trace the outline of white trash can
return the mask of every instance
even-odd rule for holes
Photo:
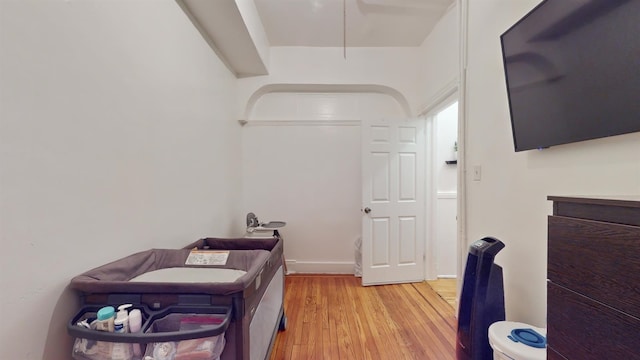
[[[488,332],[489,342],[493,350],[494,360],[546,360],[546,329],[535,327],[525,323],[505,321],[499,321],[490,325]]]

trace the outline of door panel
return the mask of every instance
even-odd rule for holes
[[[372,266],[376,267],[385,266],[389,266],[389,237],[390,227],[388,218],[377,218],[372,220],[372,257],[373,255]]]
[[[400,175],[401,173],[399,188],[399,201],[416,201],[416,154],[410,153],[400,153],[399,155]]]
[[[390,162],[388,153],[371,153],[372,166],[379,170],[372,175],[372,186],[373,190],[371,196],[371,200],[377,202],[386,202],[390,201],[390,173],[389,164]]]
[[[363,209],[370,208],[370,212],[363,212],[363,285],[422,281],[424,277],[425,170],[424,147],[425,140],[424,123],[423,119],[401,120],[384,120],[363,122]]]
[[[415,244],[417,240],[416,237],[416,218],[412,216],[401,216],[399,219],[399,265],[412,265],[416,263],[416,248]]]

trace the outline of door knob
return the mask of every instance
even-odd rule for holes
[[[364,210],[365,213],[368,214],[372,211],[371,210],[369,207],[365,207]]]

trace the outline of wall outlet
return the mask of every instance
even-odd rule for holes
[[[473,166],[473,181],[480,181],[481,179],[481,166],[477,165],[475,166]]]

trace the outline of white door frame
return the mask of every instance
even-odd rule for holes
[[[455,0],[458,8],[459,44],[459,72],[458,77],[459,81],[458,100],[459,107],[458,118],[458,195],[457,203],[458,213],[458,266],[457,295],[456,299],[458,300],[462,284],[466,262],[469,243],[467,239],[467,202],[466,155],[466,134],[468,114],[467,97],[467,67],[468,59],[467,55],[468,45],[468,18],[469,0]],[[459,301],[455,302],[459,305]]]
[[[437,193],[435,165],[435,157],[436,133],[434,123],[435,115],[442,110],[456,101],[459,101],[458,96],[458,85],[457,80],[453,80],[438,93],[420,113],[422,117],[426,118],[427,143],[426,150],[426,166],[427,172],[426,183],[426,219],[425,217],[426,229],[425,247],[426,255],[425,280],[433,280],[437,278],[436,254],[435,250],[436,230],[437,225],[436,216]],[[460,177],[460,169],[458,166],[458,180]],[[461,277],[458,271],[457,278]],[[459,270],[459,264],[455,267]],[[458,254],[460,250],[458,247]]]

